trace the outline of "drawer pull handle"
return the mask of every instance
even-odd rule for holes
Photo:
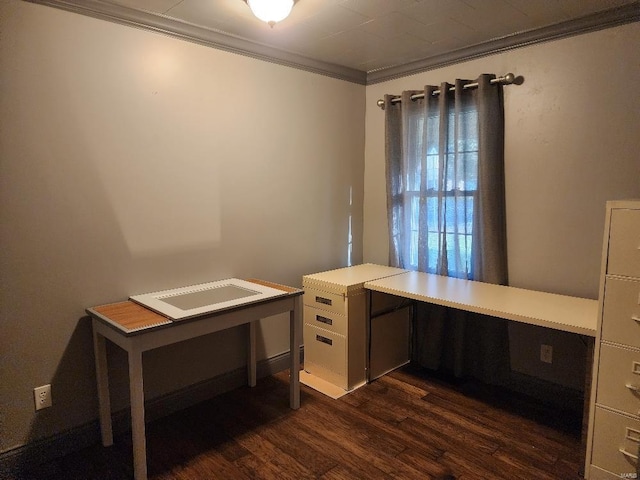
[[[631,317],[635,322],[640,323],[640,317],[638,315],[634,315]]]
[[[319,303],[331,306],[332,304],[332,300],[330,299],[318,296],[316,296],[316,302]]]
[[[626,387],[630,390],[634,392],[640,392],[640,387],[636,386],[632,384],[626,384]]]
[[[626,451],[624,448],[619,448],[619,452],[621,453],[625,456],[632,459],[637,460],[638,460],[638,456]]]
[[[316,335],[316,340],[323,343],[330,345],[332,345],[332,339],[330,339],[326,337],[318,335]]]
[[[332,325],[333,322],[332,319],[318,315],[316,315],[316,320],[321,323],[327,324],[328,325]]]

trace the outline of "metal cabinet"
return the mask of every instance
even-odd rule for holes
[[[590,410],[586,472],[591,480],[619,478],[639,478],[638,454],[640,450],[640,200],[607,202],[607,207],[599,299],[600,305],[594,360],[592,391]]]
[[[372,264],[364,264],[303,276],[304,330],[304,370],[301,381],[321,391],[327,383],[343,392],[352,390],[366,383],[369,358],[369,299],[363,285],[366,282],[406,272],[402,269]],[[378,353],[374,362],[378,373],[385,369],[384,356],[386,352],[395,357],[399,355],[397,350],[402,350],[402,346],[393,346],[394,338],[402,338],[407,327],[401,324],[396,333],[393,326],[385,327],[394,334],[385,346],[376,345],[374,351]]]

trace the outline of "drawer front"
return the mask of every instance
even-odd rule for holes
[[[602,328],[602,339],[604,340],[640,348],[640,281],[607,277],[605,286],[604,305]]]
[[[345,336],[347,332],[347,319],[345,315],[338,314],[334,312],[322,310],[305,305],[304,308],[304,323],[319,328],[323,329]]]
[[[345,297],[340,294],[331,293],[311,288],[305,288],[303,299],[304,304],[316,308],[341,314],[346,314],[345,307]]]
[[[597,403],[628,413],[632,415],[638,415],[640,411],[640,352],[603,344],[601,348],[597,392]]]
[[[315,327],[311,325],[304,324],[304,333],[305,370],[321,378],[331,381],[333,380],[329,378],[325,378],[321,371],[326,371],[341,377],[346,378],[346,346],[345,337],[326,330]],[[319,367],[319,371],[314,371],[314,366]]]
[[[631,456],[637,457],[640,438],[640,421],[596,407],[594,429],[592,464],[605,470],[618,474],[636,473],[637,460]]]
[[[609,241],[609,252],[607,269],[607,273],[617,275],[640,277],[640,210],[620,209],[614,209],[611,213],[611,221]]]
[[[618,480],[622,477],[618,474],[616,474],[608,472],[595,466],[591,465],[589,471],[589,475],[587,478],[590,480]],[[630,476],[626,478],[631,478]]]

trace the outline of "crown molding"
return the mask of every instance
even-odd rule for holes
[[[518,48],[544,42],[640,21],[640,1],[542,28],[517,33],[472,46],[398,66],[367,72],[312,59],[225,33],[184,22],[159,14],[154,14],[111,3],[101,0],[24,0],[29,2],[53,7],[117,23],[155,32],[218,49],[362,85],[374,84]]]
[[[622,7],[616,8],[541,28],[517,33],[472,46],[416,61],[396,67],[392,67],[369,72],[367,76],[367,85],[378,83],[482,57],[501,52],[544,42],[604,29],[638,21],[640,20],[640,2],[635,2]]]
[[[225,51],[251,57],[273,63],[327,76],[359,84],[366,85],[366,72],[350,68],[319,61],[289,52],[271,47],[226,33],[202,27],[178,20],[159,14],[154,14],[99,0],[23,0],[31,3],[40,4],[112,22],[151,31]]]

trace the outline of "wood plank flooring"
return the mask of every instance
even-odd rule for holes
[[[307,387],[302,386],[301,407],[297,412],[288,409],[288,383],[287,372],[260,380],[255,388],[242,388],[149,424],[147,434],[149,478],[153,480],[242,479],[367,479],[456,479],[460,480],[499,479],[572,480],[581,478],[580,413],[559,412],[515,394],[470,384],[456,385],[430,377],[407,366],[337,400],[333,400]],[[120,480],[132,478],[131,443],[128,434],[115,438],[115,446],[107,448],[98,445],[32,469],[23,476],[31,480],[72,479]]]

